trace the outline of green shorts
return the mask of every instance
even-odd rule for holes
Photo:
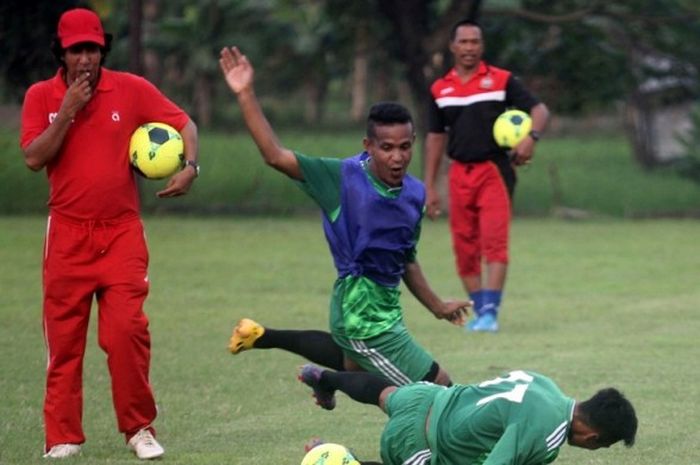
[[[426,435],[426,419],[435,397],[436,393],[446,388],[430,383],[419,383],[400,387],[389,395],[386,402],[386,412],[389,418],[381,436],[381,456],[384,465],[401,465],[407,463],[414,465],[430,464],[431,454]]]
[[[349,339],[343,334],[332,332],[333,339],[342,349],[345,355],[354,361],[366,371],[380,374],[397,385],[403,385],[423,380],[429,373],[434,360],[430,354],[424,349],[411,337],[401,320],[387,331],[375,337],[363,340]]]

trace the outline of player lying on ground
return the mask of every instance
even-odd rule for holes
[[[537,465],[550,463],[555,460],[564,441],[577,447],[593,450],[623,441],[627,447],[634,445],[637,427],[637,420],[633,405],[615,388],[602,389],[586,401],[578,402],[564,394],[552,380],[535,372],[513,371],[501,377],[475,384],[446,387],[428,383],[418,383],[397,387],[386,380],[369,373],[332,372],[310,364],[301,368],[300,380],[311,387],[319,405],[323,407],[334,403],[335,390],[340,390],[358,402],[379,406],[389,417],[381,438],[380,453],[384,465],[449,465],[470,464],[493,465]]]
[[[221,50],[220,64],[227,83],[236,96],[246,124],[266,163],[294,180],[322,208],[324,231],[338,274],[333,290],[330,308],[331,334],[324,332],[274,331],[247,319],[241,320],[234,330],[230,347],[233,353],[252,348],[283,348],[336,370],[364,370],[379,373],[398,385],[423,380],[449,385],[449,376],[409,334],[403,322],[399,286],[402,280],[414,296],[439,319],[445,319],[459,326],[465,321],[469,301],[442,301],[430,287],[416,258],[416,250],[425,203],[425,190],[422,182],[407,174],[415,138],[413,121],[407,109],[397,103],[385,102],[373,105],[369,114],[363,152],[345,159],[310,157],[283,147],[261,110],[254,89],[254,70],[248,59],[235,47]]]

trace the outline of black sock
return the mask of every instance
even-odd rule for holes
[[[259,349],[276,348],[283,349],[301,356],[319,365],[340,371],[344,370],[343,359],[343,353],[339,346],[333,341],[330,333],[316,330],[280,330],[265,328],[263,335],[256,340],[254,344],[254,348]]]
[[[389,381],[382,377],[366,372],[342,372],[324,371],[319,384],[322,388],[326,388],[330,390],[338,390],[345,393],[354,400],[363,403],[378,406],[380,393],[386,388],[394,385]]]

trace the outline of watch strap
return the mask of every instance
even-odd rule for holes
[[[199,176],[200,172],[200,168],[198,163],[196,161],[190,160],[185,160],[185,162],[184,167],[191,166],[194,168],[196,176]]]

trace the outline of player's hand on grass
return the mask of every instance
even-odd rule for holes
[[[451,323],[458,326],[463,326],[466,322],[466,320],[473,303],[470,301],[446,301],[441,309],[435,313],[435,316],[440,319],[446,319]]]
[[[254,75],[254,70],[247,57],[240,52],[238,48],[234,47],[225,47],[221,50],[220,55],[219,63],[224,76],[227,83],[233,92],[237,94],[252,87]]]

